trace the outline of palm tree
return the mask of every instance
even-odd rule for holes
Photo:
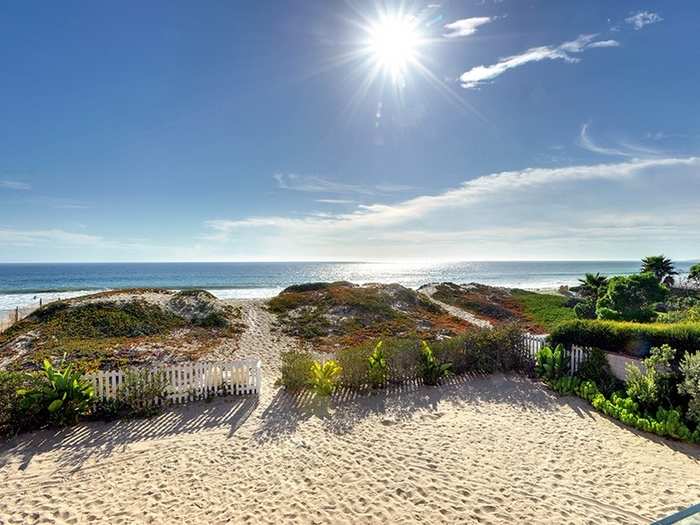
[[[659,282],[671,286],[674,284],[675,280],[673,276],[678,274],[671,259],[667,258],[662,255],[656,256],[649,256],[642,259],[641,273],[649,272],[653,273]]]
[[[586,273],[584,278],[578,280],[581,284],[577,289],[582,296],[592,298],[595,302],[598,299],[601,289],[607,286],[608,282],[608,278],[598,273],[593,274],[591,273]]]

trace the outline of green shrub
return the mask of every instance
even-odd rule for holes
[[[342,372],[340,379],[341,384],[347,387],[357,389],[362,388],[369,383],[369,358],[372,354],[373,348],[370,343],[365,343],[353,347],[343,348],[336,352],[337,361],[341,368]]]
[[[654,409],[661,403],[670,404],[672,392],[671,387],[672,383],[670,369],[670,364],[675,354],[675,350],[668,345],[651,348],[651,355],[644,360],[645,371],[641,370],[638,366],[629,364],[626,366],[627,378],[627,394],[647,410]]]
[[[597,315],[599,319],[614,320],[621,320],[645,322],[652,320],[655,314],[652,308],[653,303],[663,302],[668,296],[670,290],[660,283],[652,273],[643,273],[627,276],[617,276],[610,279],[605,293],[598,300],[596,306]]]
[[[451,363],[440,363],[435,357],[430,347],[427,342],[422,341],[421,360],[421,373],[424,384],[433,386],[438,385],[441,380],[450,374]]]
[[[585,359],[579,366],[575,375],[583,380],[588,380],[594,382],[603,391],[607,396],[620,387],[621,383],[613,374],[608,361],[604,352],[598,348],[592,348],[587,354]]]
[[[539,377],[547,381],[554,381],[565,375],[568,369],[567,362],[567,353],[563,345],[558,345],[552,350],[550,346],[545,346],[537,352],[536,357],[535,371]]]
[[[38,414],[42,421],[61,426],[72,424],[76,422],[80,416],[88,413],[94,400],[94,393],[91,385],[83,379],[81,373],[72,369],[71,365],[63,366],[65,358],[56,369],[48,360],[44,360],[43,368],[39,375],[42,380],[31,385],[18,390],[17,394],[22,398],[20,403],[23,410]]]
[[[575,314],[571,307],[567,306],[569,298],[556,294],[546,294],[514,289],[511,293],[512,297],[521,305],[524,313],[527,317],[532,319],[537,325],[547,331],[551,330],[555,326],[560,322],[574,318]]]
[[[213,311],[203,317],[199,318],[195,318],[192,323],[193,325],[202,327],[207,328],[225,328],[229,326],[230,322],[225,313],[221,311]]]
[[[311,367],[309,384],[313,392],[322,397],[328,397],[333,393],[337,386],[342,370],[336,361],[329,360],[323,363],[314,362]]]
[[[368,376],[370,384],[375,387],[380,387],[386,384],[388,377],[388,369],[386,355],[383,349],[383,342],[379,341],[376,345],[372,353],[368,359]]]
[[[163,372],[154,372],[144,369],[131,369],[126,371],[124,381],[119,387],[117,391],[117,400],[119,405],[125,409],[129,415],[138,416],[150,416],[158,412],[167,395],[167,390],[169,383]]]
[[[579,303],[574,306],[574,311],[576,318],[581,319],[595,319],[597,314],[596,313],[596,308],[595,303],[591,300],[586,300]]]
[[[562,344],[567,347],[573,345],[599,348],[605,351],[623,353],[634,356],[643,357],[647,355],[652,347],[667,344],[679,351],[679,357],[686,352],[692,352],[700,348],[700,323],[667,324],[659,323],[644,324],[640,323],[591,320],[575,320],[565,322],[557,326],[550,334],[550,344]]]
[[[41,409],[38,405],[22,406],[23,397],[17,391],[31,391],[39,388],[44,381],[38,374],[8,371],[0,371],[0,437],[11,435],[40,426],[40,415]]]
[[[286,351],[281,353],[281,376],[276,383],[279,386],[284,386],[287,390],[296,391],[308,386],[310,380],[311,368],[314,361],[308,352],[297,350]]]
[[[389,381],[398,382],[414,379],[420,375],[421,355],[421,350],[420,341],[415,339],[399,338],[383,339],[383,348],[386,355],[388,374]]]
[[[700,424],[700,351],[693,353],[686,353],[683,358],[680,364],[680,371],[682,376],[682,380],[678,387],[679,393],[689,396],[687,415],[688,419]]]
[[[581,380],[577,377],[573,376],[563,376],[551,382],[551,386],[554,390],[563,395],[571,395],[577,393],[579,388],[581,384]]]

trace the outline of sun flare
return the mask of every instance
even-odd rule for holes
[[[387,15],[369,27],[369,51],[376,64],[391,75],[394,81],[402,80],[409,66],[416,63],[418,59],[418,50],[423,40],[416,17],[405,15]]]

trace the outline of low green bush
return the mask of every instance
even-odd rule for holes
[[[163,372],[154,372],[144,369],[132,369],[126,371],[124,381],[117,390],[117,410],[124,410],[131,416],[147,417],[156,414],[160,409],[167,395],[169,381]]]
[[[678,359],[687,352],[693,352],[700,348],[700,323],[665,324],[661,323],[640,323],[616,321],[586,320],[572,320],[560,324],[550,333],[550,344],[562,344],[566,347],[573,345],[599,348],[606,351],[622,353],[638,357],[644,357],[649,354],[651,348],[667,344],[676,349],[678,353]]]
[[[284,386],[287,390],[296,391],[305,387],[309,384],[311,371],[311,367],[314,361],[310,353],[299,350],[294,350],[281,353],[281,376],[276,383],[279,386]]]
[[[675,350],[668,345],[651,348],[650,356],[644,359],[644,371],[637,365],[628,364],[626,368],[627,382],[626,389],[627,395],[648,411],[662,404],[668,406],[673,403],[674,385],[674,375],[671,369],[670,364],[675,354]]]
[[[41,409],[38,405],[22,406],[23,396],[17,392],[37,390],[46,380],[36,374],[32,373],[8,371],[0,371],[0,437],[11,436],[20,432],[39,427],[41,423],[40,416]]]
[[[596,319],[596,309],[595,302],[589,299],[579,303],[574,306],[574,311],[576,318],[581,319]]]
[[[617,276],[609,279],[606,290],[598,299],[596,305],[596,312],[599,319],[647,322],[656,317],[652,306],[656,303],[662,302],[669,296],[669,288],[662,284],[653,273],[648,272],[626,276]]]
[[[336,353],[336,359],[342,370],[340,381],[342,385],[349,388],[360,389],[366,386],[369,382],[369,358],[373,351],[373,345],[368,342],[359,345],[340,349]]]
[[[386,355],[388,374],[388,380],[392,382],[400,382],[414,379],[420,374],[421,358],[421,348],[420,341],[416,339],[402,338],[383,339],[383,348]]]
[[[680,370],[682,379],[678,386],[679,393],[689,396],[687,415],[688,419],[692,420],[700,425],[700,351],[693,353],[687,353],[682,360],[680,364]]]
[[[592,348],[587,354],[585,358],[576,371],[575,375],[584,381],[587,380],[594,382],[604,394],[609,395],[622,387],[622,382],[613,375],[611,368],[604,352],[598,348]]]
[[[75,423],[81,415],[85,415],[89,412],[94,401],[94,393],[91,385],[85,380],[80,372],[74,370],[71,365],[64,366],[65,356],[58,367],[54,367],[48,360],[44,360],[42,370],[38,374],[37,381],[17,390],[17,395],[21,397],[20,404],[21,409],[37,415],[37,420],[59,426],[63,426]]]

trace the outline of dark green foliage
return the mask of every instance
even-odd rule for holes
[[[689,270],[689,274],[688,278],[692,281],[699,286],[700,286],[700,263],[695,263],[697,264],[692,265]]]
[[[655,315],[652,306],[656,303],[662,302],[668,297],[669,291],[667,287],[660,283],[652,273],[643,273],[629,276],[618,276],[610,279],[606,291],[598,300],[596,304],[596,310],[598,319],[647,322],[653,319]]]
[[[176,299],[182,297],[184,298],[189,297],[198,297],[207,299],[212,300],[217,300],[215,296],[206,290],[202,289],[184,289],[174,294],[173,298]]]
[[[579,366],[576,372],[576,376],[585,381],[588,380],[598,385],[602,392],[609,395],[621,387],[621,383],[613,374],[604,352],[598,348],[592,348],[588,353],[585,359]]]
[[[555,345],[560,343],[566,346],[575,345],[585,347],[595,347],[606,351],[622,353],[639,357],[645,357],[653,346],[668,344],[677,350],[679,359],[685,352],[692,352],[700,348],[700,323],[681,323],[677,324],[620,322],[593,320],[575,320],[562,323],[550,333],[550,342]]]
[[[10,436],[23,431],[39,427],[41,407],[37,405],[27,406],[22,406],[23,395],[17,392],[37,390],[43,386],[44,379],[34,374],[22,372],[0,371],[0,437]]]
[[[649,256],[642,259],[641,273],[652,273],[659,283],[663,283],[670,286],[674,285],[674,276],[678,274],[671,259],[668,258],[663,255],[659,255],[655,256]]]
[[[557,380],[566,374],[568,370],[568,355],[563,345],[559,344],[553,350],[550,346],[545,346],[537,352],[536,357],[535,371],[539,377],[546,381],[553,381]]]
[[[577,287],[575,289],[581,296],[590,300],[595,304],[601,293],[607,288],[608,282],[608,278],[597,273],[596,274],[586,273],[584,278],[578,280],[581,284]]]
[[[588,299],[579,303],[574,306],[574,311],[576,318],[581,319],[594,319],[597,317],[596,310],[596,306],[593,300]]]
[[[229,320],[225,313],[217,310],[212,312],[201,318],[197,318],[193,319],[192,324],[196,326],[207,328],[225,328],[229,326]]]
[[[352,286],[352,284],[348,282],[342,281],[333,283],[329,282],[315,282],[289,286],[282,291],[282,293],[302,293],[312,291],[324,290],[332,286],[337,285],[343,285]]]
[[[386,357],[389,381],[398,382],[414,379],[420,373],[421,351],[420,341],[415,339],[399,338],[383,339],[383,347]]]
[[[94,393],[89,383],[85,381],[80,373],[72,369],[71,365],[63,366],[63,360],[57,369],[48,360],[44,360],[42,371],[37,374],[40,380],[27,387],[19,389],[17,393],[21,398],[20,405],[23,410],[38,414],[39,420],[62,426],[75,423],[80,416],[88,413],[94,400]]]
[[[308,386],[311,376],[311,370],[314,360],[309,353],[299,350],[293,350],[281,353],[281,377],[276,384],[280,386],[284,386],[287,390],[296,391]]]
[[[163,372],[154,372],[144,369],[131,369],[126,371],[124,381],[117,390],[117,408],[125,410],[130,416],[148,417],[157,413],[165,400],[167,394],[168,380]]]
[[[421,362],[421,374],[424,384],[433,386],[438,385],[441,380],[450,374],[451,367],[451,363],[440,363],[435,357],[430,347],[427,342],[422,341]]]

